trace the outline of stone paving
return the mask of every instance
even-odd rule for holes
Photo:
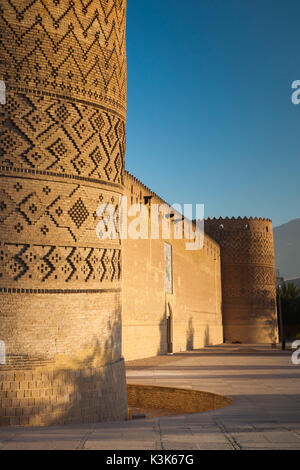
[[[120,450],[130,449],[169,450],[225,449],[232,450],[255,449],[300,449],[300,366],[292,365],[290,351],[271,350],[270,346],[232,345],[222,345],[199,350],[126,363],[128,383],[153,384],[203,390],[227,395],[233,397],[233,404],[222,409],[208,412],[117,423],[106,423],[40,428],[0,428],[0,449],[97,449]]]

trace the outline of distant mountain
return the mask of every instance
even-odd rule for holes
[[[297,286],[299,290],[300,288],[300,278],[298,278],[294,279],[286,280],[285,283],[292,283]]]
[[[284,279],[295,279],[300,278],[300,218],[289,221],[290,222],[274,228],[274,240],[276,264],[277,269],[280,271],[280,276],[284,277]]]

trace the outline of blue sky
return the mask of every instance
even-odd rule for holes
[[[296,106],[291,103],[292,81],[300,79],[300,0],[128,0],[127,23],[128,93],[126,168],[170,203],[205,203],[205,217],[246,216],[270,217],[276,226],[300,216],[300,160],[299,155],[300,105]]]

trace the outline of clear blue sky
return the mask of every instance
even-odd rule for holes
[[[291,103],[291,82],[300,79],[300,0],[128,0],[127,25],[128,99],[126,168],[170,203],[205,203],[205,217],[234,216],[255,216],[272,218],[275,226],[300,216],[300,168],[299,147],[300,125],[300,105],[296,106]]]

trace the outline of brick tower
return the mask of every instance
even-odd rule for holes
[[[0,76],[2,88],[7,88],[0,107],[0,167],[0,338],[2,350],[0,372],[2,387],[0,394],[0,424],[43,425],[57,423],[95,421],[125,418],[127,414],[125,372],[121,352],[121,284],[121,247],[118,240],[102,241],[96,237],[97,207],[105,203],[117,204],[122,191],[125,143],[126,97],[126,59],[125,42],[126,0],[2,0],[0,8],[1,49]]]
[[[245,343],[270,343],[278,340],[276,305],[275,263],[274,252],[272,223],[269,219],[244,218],[220,219],[206,219],[205,224],[205,232],[219,243],[221,248],[222,270],[223,319],[224,327],[224,337],[227,342],[238,341]]]

